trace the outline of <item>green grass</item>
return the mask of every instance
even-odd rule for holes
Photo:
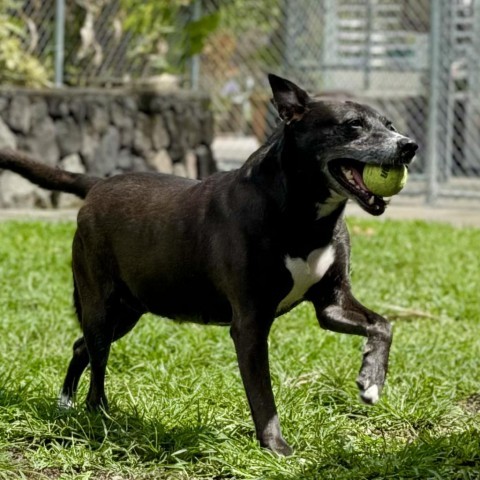
[[[263,478],[268,479],[397,479],[401,478],[472,479],[480,478],[480,284],[480,230],[455,228],[418,222],[349,221],[352,234],[352,278],[355,295],[368,306],[388,316],[395,324],[389,376],[382,400],[372,408],[359,403],[355,380],[361,361],[362,338],[320,331],[311,307],[303,305],[275,322],[270,338],[272,375],[284,435],[295,449],[295,456],[283,459],[258,448],[227,328],[181,324],[146,316],[131,333],[112,347],[106,387],[112,407],[107,417],[87,413],[84,408],[88,373],[81,383],[78,408],[66,413],[57,411],[56,399],[71,352],[71,347],[79,331],[71,306],[70,247],[74,224],[0,222],[0,478],[127,479]]]

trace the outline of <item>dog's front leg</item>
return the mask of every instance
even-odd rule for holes
[[[277,413],[271,384],[268,355],[268,345],[267,340],[270,327],[274,316],[267,325],[264,318],[260,319],[255,315],[244,315],[234,318],[230,332],[234,342],[237,354],[240,371],[249,403],[256,430],[256,434],[261,445],[281,455],[290,455],[292,450],[283,438]]]
[[[383,388],[388,367],[389,352],[392,340],[392,328],[390,323],[381,316],[363,306],[349,293],[341,294],[342,302],[328,305],[319,305],[314,302],[319,323],[322,328],[341,333],[354,334],[368,337],[364,349],[363,360],[357,382],[362,400],[366,403],[373,404],[377,402]]]

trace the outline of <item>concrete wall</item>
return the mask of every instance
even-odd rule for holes
[[[213,137],[213,119],[208,96],[178,90],[161,92],[150,90],[135,91],[124,89],[100,90],[86,89],[24,90],[18,89],[10,90],[2,89],[0,93],[0,148],[8,146],[26,151],[42,162],[68,170],[102,176],[109,176],[128,171],[157,171],[195,178],[202,178],[213,172],[215,167],[210,148]],[[66,207],[72,205],[73,197],[55,194],[41,190],[20,177],[8,171],[0,171],[0,207]]]

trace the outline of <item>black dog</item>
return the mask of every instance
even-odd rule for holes
[[[384,384],[392,335],[389,323],[379,315],[365,308],[352,296],[349,279],[349,236],[342,216],[348,198],[352,199],[373,216],[382,214],[387,206],[385,200],[369,192],[361,179],[364,164],[410,164],[418,147],[413,141],[397,133],[389,121],[371,108],[354,103],[317,100],[288,80],[269,75],[274,101],[282,121],[272,137],[239,170],[213,175],[202,182],[153,173],[130,173],[103,179],[52,169],[16,152],[0,151],[0,167],[13,170],[45,188],[73,193],[87,199],[78,216],[78,226],[73,243],[74,302],[84,335],[74,343],[74,351],[60,397],[60,404],[71,405],[82,372],[90,363],[91,377],[87,403],[91,409],[107,408],[104,378],[111,343],[128,333],[144,313],[149,312],[166,317],[203,323],[229,325],[258,438],[262,446],[284,455],[291,454],[291,449],[282,437],[270,381],[267,339],[273,320],[306,299],[313,303],[321,328],[367,337],[362,366],[357,381],[362,399],[368,403],[376,403]]]

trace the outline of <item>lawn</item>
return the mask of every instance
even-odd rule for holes
[[[369,221],[350,220],[352,239],[352,278],[355,295],[368,306],[388,316],[394,323],[394,337],[388,381],[381,402],[372,408],[360,403],[355,382],[361,359],[362,338],[320,331],[311,306],[303,305],[276,321],[270,336],[272,374],[277,402],[285,436],[295,449],[294,457],[280,458],[258,447],[227,328],[179,324],[147,315],[131,333],[112,347],[106,387],[111,405],[109,416],[88,414],[84,407],[88,374],[81,383],[78,408],[66,413],[57,410],[56,399],[79,330],[71,306],[70,244],[75,225],[68,223],[3,222],[0,226],[0,478],[129,479],[263,478],[268,479],[397,479],[401,478],[480,479],[480,230],[417,222]]]

